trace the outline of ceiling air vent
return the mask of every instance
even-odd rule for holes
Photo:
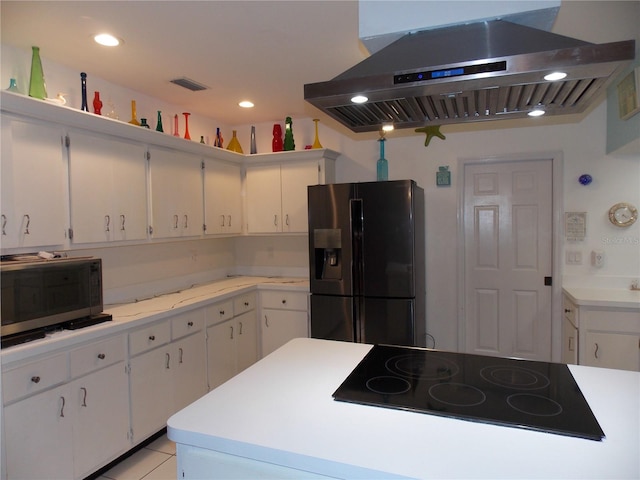
[[[209,87],[192,80],[185,77],[173,79],[170,82],[192,91],[199,91],[208,89]]]

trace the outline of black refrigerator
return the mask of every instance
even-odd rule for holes
[[[311,305],[311,337],[318,338],[376,344],[426,346],[425,289],[425,264],[424,191],[412,180],[308,186],[309,249]]]

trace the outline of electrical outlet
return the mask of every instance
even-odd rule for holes
[[[569,265],[581,265],[582,263],[582,252],[578,251],[567,251],[566,254],[566,264]]]

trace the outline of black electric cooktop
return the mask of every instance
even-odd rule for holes
[[[600,441],[605,436],[590,408],[567,366],[563,364],[493,357],[398,346],[375,345],[333,394],[335,400],[414,411],[466,420],[527,429]]]

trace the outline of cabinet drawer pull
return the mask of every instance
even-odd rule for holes
[[[268,318],[266,314],[265,316],[265,325],[268,329],[269,325]]]
[[[220,310],[219,312],[220,316],[223,316],[225,314],[225,310]]]
[[[239,322],[239,335],[243,335],[242,334],[243,325],[242,322]]]
[[[278,214],[274,215],[274,226],[276,226],[277,228],[278,223],[277,219],[277,215]]]
[[[155,335],[151,335],[148,337],[150,341],[155,341]]]
[[[1,216],[2,222],[2,235],[6,235],[6,229],[7,219],[6,215],[2,214]]]
[[[182,364],[183,362],[183,348],[179,348],[179,363]]]
[[[230,339],[233,339],[233,326],[230,326]]]
[[[599,347],[598,343],[595,343],[595,348],[594,355],[597,360],[598,356]]]
[[[41,378],[38,376],[33,376],[32,378],[31,376],[31,381],[36,384],[40,382]]]
[[[121,231],[125,231],[125,224],[126,218],[124,214],[121,214],[120,217],[120,222],[121,224],[120,229]]]
[[[166,353],[166,369],[170,369],[170,354],[168,353]]]
[[[193,327],[194,324],[193,321],[189,321],[187,324],[188,327]]]
[[[64,417],[64,410],[66,401],[64,396],[59,397],[61,398],[62,404],[61,403],[60,417]]]
[[[223,215],[221,215],[221,225],[219,226],[224,227],[225,225],[225,216]]]
[[[184,216],[184,224],[183,228],[187,229],[188,227],[188,216],[186,213]]]
[[[282,304],[286,304],[286,299],[282,299]]]
[[[178,229],[178,224],[179,218],[177,214],[176,213],[173,217],[174,222],[173,223],[173,229]]]
[[[290,215],[286,214],[285,219],[285,223],[288,227],[289,225],[289,216]]]
[[[87,397],[87,390],[85,387],[81,387],[82,393],[83,391],[83,396],[82,407],[87,407],[86,401]]]
[[[26,220],[26,224],[24,234],[28,235],[29,233],[30,235],[29,229],[30,221],[30,217],[27,213],[26,215],[25,213],[24,218]]]
[[[571,313],[571,309],[565,308],[564,311],[566,313]]]
[[[105,231],[108,232],[110,231],[110,217],[109,215],[105,215],[104,219],[105,223]]]
[[[228,215],[228,221],[227,226],[230,227],[231,227],[231,215]]]
[[[103,360],[107,357],[106,356],[104,353],[99,353],[97,356],[98,359]]]
[[[249,302],[245,301],[244,303],[245,307],[248,307],[249,306]]]

